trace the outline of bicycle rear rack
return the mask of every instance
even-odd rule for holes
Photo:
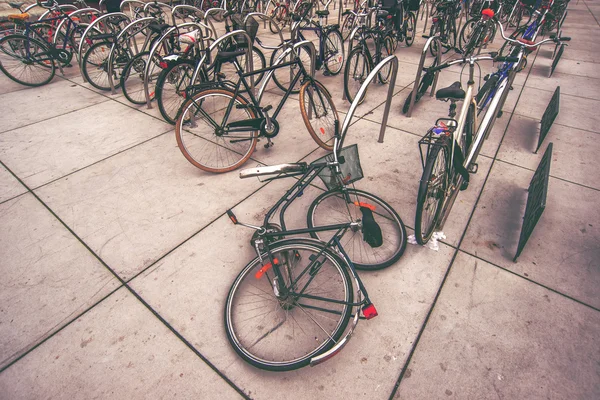
[[[427,133],[418,141],[422,167],[424,170],[426,161],[429,156],[432,147],[443,147],[447,146],[447,138],[451,137],[457,122],[456,120],[448,118],[441,118],[436,121],[434,126],[427,131]],[[424,155],[424,148],[426,148]],[[449,123],[444,123],[445,121]]]

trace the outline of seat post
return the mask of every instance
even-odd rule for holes
[[[450,99],[449,113],[449,117],[453,119],[456,115],[456,106],[457,108],[456,101],[458,100]]]

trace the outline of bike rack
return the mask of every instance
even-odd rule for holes
[[[294,44],[293,46],[288,48],[274,61],[273,66],[280,64],[288,55],[297,49],[301,47],[305,47],[309,52],[311,60],[311,63],[309,72],[312,78],[315,74],[316,62],[316,50],[314,45],[311,41],[305,40]],[[266,75],[260,88],[256,97],[259,105],[265,90],[268,83],[271,79],[274,72],[274,70],[270,70]],[[311,111],[309,108],[309,118],[311,117],[310,112]]]
[[[136,8],[139,10],[143,10],[147,3],[144,2],[139,0],[123,0],[121,3],[120,8],[121,12],[127,15],[128,13],[124,10],[129,6],[129,15],[128,15],[129,19],[133,21],[136,17],[136,11],[135,13]]]
[[[205,15],[203,11],[196,7],[188,5],[178,5],[173,7],[171,14],[172,14],[172,25],[175,26],[177,25],[177,17],[183,20],[181,23],[200,21],[205,19]],[[187,21],[188,18],[192,19],[191,21]],[[181,17],[179,15],[181,11]]]
[[[88,15],[91,17],[89,19],[82,23],[88,24],[92,22],[92,17],[95,16],[99,17],[101,15],[100,11],[94,8],[86,8],[82,9],[75,11],[68,15],[71,19],[75,18],[79,18],[81,22],[81,17]],[[53,40],[53,44],[56,44],[59,32],[61,32],[66,23],[69,21],[67,18],[61,20],[56,29],[54,35]]]
[[[224,8],[211,8],[206,11],[204,15],[205,15],[205,21],[211,28],[216,37],[217,31],[214,25],[213,21],[217,20],[213,17],[220,14],[222,14],[228,11]],[[219,22],[221,21],[216,21]]]
[[[253,59],[251,55],[251,51],[252,47],[250,38],[246,31],[242,30],[235,30],[220,37],[213,42],[210,46],[207,52],[204,53],[201,58],[193,73],[190,85],[192,85],[198,78],[198,76],[202,67],[206,61],[207,55],[211,55],[213,51],[219,45],[226,39],[233,38],[237,35],[244,35],[247,41],[250,45],[246,47],[246,62],[247,70],[249,70],[244,72],[254,71],[253,64]],[[254,76],[250,76],[250,90],[254,90]],[[213,58],[211,56],[211,61]]]
[[[428,39],[423,49],[419,65],[414,83],[413,89],[410,95],[411,98],[409,108],[406,116],[410,118],[411,117],[413,108],[415,103],[416,93],[417,93],[426,57],[427,57],[427,52],[433,41],[437,41],[438,50],[436,58],[438,67],[441,63],[441,44],[438,36],[433,36]],[[435,75],[430,92],[430,96],[433,96],[437,83],[439,71],[435,71]]]
[[[158,19],[151,17],[145,17],[133,21],[128,25],[119,33],[111,47],[107,60],[108,68],[108,79],[112,95],[116,94],[113,78],[113,62],[116,50],[119,46],[119,43],[123,43],[124,48],[127,41],[127,47],[133,57],[143,51],[148,46],[148,36],[143,32],[148,31],[148,26],[152,23],[159,23]],[[134,37],[139,34],[146,36],[144,42],[141,48],[138,46],[138,42]],[[134,51],[131,51],[133,44]]]
[[[164,40],[170,38],[174,32],[184,28],[194,28],[198,30],[201,36],[199,42],[201,50],[205,49],[203,28],[207,30],[207,34],[210,29],[207,25],[197,22],[186,22],[169,28],[155,43],[150,51],[144,72],[144,92],[146,100],[147,109],[152,109],[151,102],[152,100],[150,94],[149,86],[150,74],[150,70],[153,64],[149,61],[153,59]]]
[[[71,11],[75,11],[79,9],[75,6],[71,4],[64,4],[58,6],[61,10],[66,12]],[[38,21],[43,19],[48,18],[48,16],[52,11],[51,9],[47,9],[38,19]],[[37,2],[32,5],[37,6]],[[27,12],[27,8],[25,12]]]
[[[103,15],[91,23],[86,29],[81,37],[78,50],[80,71],[84,82],[86,82],[85,76],[83,73],[83,59],[84,55],[82,52],[84,45],[88,39],[92,41],[95,39],[89,34],[91,33],[99,31],[105,34],[118,34],[110,29],[108,27],[122,26],[121,31],[123,29],[131,23],[130,17],[124,13],[110,13]],[[104,23],[110,19],[114,19],[116,21],[110,24]]]
[[[392,63],[392,72],[389,84],[388,92],[382,119],[378,142],[383,143],[386,128],[394,90],[398,69],[398,58],[394,55],[390,55],[380,62],[370,73],[358,92],[343,122],[341,130],[340,140],[337,148],[333,150],[337,152],[342,149],[344,140],[352,119],[357,108],[367,89],[367,88],[376,77],[379,71],[388,63]]]
[[[284,38],[282,32],[282,31],[276,21],[271,18],[273,17],[270,17],[263,13],[256,12],[252,12],[247,15],[244,19],[244,27],[246,27],[248,19],[251,17],[256,17],[261,19],[265,21],[265,25],[267,20],[275,24],[278,29],[279,36],[281,41],[280,42],[282,45],[284,42]]]
[[[150,9],[154,8],[155,10],[160,11],[163,17],[164,22],[165,21],[169,20],[169,14],[173,15],[172,14],[172,7],[165,3],[162,3],[155,0],[156,1],[146,3],[144,7],[143,8],[144,16],[146,17],[151,16],[150,13]]]

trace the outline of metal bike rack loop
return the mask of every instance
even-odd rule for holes
[[[86,82],[85,76],[83,73],[83,59],[84,55],[82,52],[84,45],[87,41],[88,38],[93,41],[94,37],[89,35],[94,32],[99,31],[105,34],[117,34],[116,32],[112,32],[109,28],[111,26],[123,26],[123,28],[131,23],[131,20],[129,16],[123,13],[110,13],[103,15],[91,23],[86,29],[81,37],[78,50],[80,71],[84,82]],[[110,19],[114,19],[116,22],[112,24],[105,23]]]
[[[201,36],[198,41],[201,50],[205,50],[204,41],[204,36],[203,29],[210,30],[207,25],[197,22],[186,22],[169,28],[153,46],[150,51],[144,72],[144,92],[146,100],[147,109],[152,109],[151,103],[151,99],[149,87],[150,71],[152,64],[149,60],[152,60],[165,39],[169,38],[175,31],[186,28],[196,28]]]
[[[94,8],[85,8],[83,9],[78,9],[69,14],[70,19],[79,18],[81,19],[82,16],[89,15],[91,24],[93,16],[100,17],[101,14],[99,10]],[[70,20],[64,17],[60,22],[56,28],[53,39],[53,44],[56,44],[59,34],[63,29],[64,25]],[[86,24],[89,22],[83,22]]]
[[[354,114],[368,87],[375,78],[381,69],[388,64],[392,62],[392,70],[385,107],[383,114],[378,142],[383,144],[390,109],[398,70],[398,58],[394,55],[390,55],[383,60],[372,70],[359,90],[343,122],[341,130],[341,137],[338,143],[338,148],[333,150],[337,152],[342,149],[344,140]]]
[[[175,26],[177,25],[177,18],[181,12],[181,18],[183,21],[182,23],[201,21],[205,19],[205,13],[200,9],[196,7],[188,5],[178,5],[173,8],[171,13],[172,15],[172,25]],[[185,21],[186,17],[192,19],[192,21]]]
[[[418,90],[423,69],[425,60],[427,56],[427,52],[433,41],[437,41],[437,47],[438,49],[436,57],[438,67],[441,63],[441,44],[438,36],[431,36],[427,41],[423,49],[419,65],[415,79],[413,89],[410,95],[410,99],[411,97],[409,108],[406,116],[410,118],[412,114],[413,107],[415,103],[416,94]],[[436,71],[434,79],[431,88],[430,92],[430,96],[433,96],[438,79],[439,71]]]

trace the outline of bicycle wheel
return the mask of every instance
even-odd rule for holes
[[[414,104],[416,104],[422,97],[433,83],[435,77],[434,73],[430,73],[426,72],[422,78],[417,91],[415,100]],[[404,103],[402,112],[405,114],[409,112],[408,111],[410,104],[411,95],[409,94]],[[437,66],[437,59],[436,58],[429,68]]]
[[[393,54],[393,44],[391,36],[385,36],[382,46],[380,60],[377,61],[380,62],[388,56]],[[379,71],[378,76],[380,83],[387,84],[389,80],[391,75],[392,67],[391,63],[388,63]]]
[[[275,83],[282,91],[286,92],[288,89],[291,82],[297,73],[300,73],[300,68],[296,65],[291,65],[290,68],[283,68],[275,69],[272,76]],[[282,59],[281,63],[289,62],[293,60],[296,56],[300,57],[302,64],[307,71],[308,72],[310,70],[311,58],[309,51],[304,47],[299,47],[296,51],[295,55],[291,53]],[[275,50],[272,54],[270,62],[271,66],[273,66],[275,61],[283,54],[284,48],[283,46]],[[294,94],[299,93],[301,85],[301,79],[298,80],[290,92]]]
[[[272,19],[269,22],[269,27],[270,31],[274,34],[278,34],[280,30],[284,28],[285,24],[285,20],[287,15],[287,9],[284,5],[280,5],[273,9],[270,15]],[[275,24],[272,22],[275,21]]]
[[[354,27],[354,22],[355,18],[354,14],[347,14],[344,18],[342,25],[341,24],[340,32],[344,41],[346,41],[351,33]]]
[[[83,57],[82,66],[82,72],[87,82],[97,89],[107,91],[111,89],[108,79],[108,58],[112,45],[110,42],[99,42],[92,45],[87,51]],[[116,71],[113,71],[113,81],[115,85],[115,89],[120,85]]]
[[[479,34],[474,35],[475,31],[478,26],[478,19],[472,18],[465,23],[461,29],[459,36],[459,48],[463,55],[468,54],[466,51],[467,45],[471,43],[471,38]],[[470,50],[473,50],[474,48],[470,46]]]
[[[191,81],[195,68],[195,64],[189,60],[181,60],[174,63],[170,63],[168,67],[160,72],[156,85],[156,99],[159,110],[164,119],[169,123],[174,125],[177,120],[181,107],[186,100],[185,95],[186,88],[191,85]]]
[[[299,98],[301,114],[305,124],[311,136],[318,145],[324,149],[329,151],[333,150],[335,130],[335,123],[339,118],[334,104],[329,93],[323,85],[317,81],[312,81],[308,80],[301,88]]]
[[[416,34],[416,17],[413,12],[409,12],[409,14],[406,21],[405,20],[404,31],[405,43],[407,47],[411,47],[414,42]]]
[[[188,161],[204,171],[217,173],[230,171],[237,168],[248,160],[255,148],[259,131],[249,128],[245,131],[229,132],[229,123],[257,118],[254,111],[249,107],[237,108],[238,105],[245,105],[249,103],[241,96],[234,97],[234,93],[224,89],[209,89],[196,94],[184,104],[176,123],[176,137],[179,148]]]
[[[55,74],[56,67],[54,60],[51,56],[47,45],[33,38],[29,38],[25,35],[15,34],[13,35],[8,35],[0,39],[0,70],[10,79],[20,84],[33,87],[44,85],[51,81]]]
[[[324,66],[326,71],[331,75],[338,75],[343,68],[344,54],[343,38],[338,30],[332,30],[327,33],[323,45],[325,46],[324,51]]]
[[[439,23],[433,23],[430,29],[430,32],[429,37],[436,36],[434,35],[439,35]],[[429,48],[430,53],[433,57],[437,56],[438,47],[437,45],[437,41],[432,41]]]
[[[361,45],[352,50],[346,63],[344,74],[344,89],[347,100],[351,103],[353,102],[360,88],[371,71],[371,63]],[[366,97],[366,90],[360,101],[361,104]]]
[[[456,37],[457,35],[455,21],[449,18],[449,22],[445,28],[445,35],[442,36],[441,45],[442,49],[442,53],[444,54],[451,50],[455,48],[456,44]]]
[[[245,361],[258,368],[274,371],[289,371],[308,365],[312,358],[330,349],[342,336],[352,316],[353,289],[346,264],[322,244],[300,239],[292,239],[274,243],[268,253],[262,254],[264,263],[257,257],[244,268],[234,281],[227,297],[225,309],[225,326],[228,340],[235,350]],[[274,268],[280,268],[283,282],[275,278]],[[277,265],[269,268],[269,259]],[[301,297],[308,294],[317,298]]]
[[[396,262],[402,255],[406,247],[407,238],[404,224],[394,209],[384,201],[372,194],[360,190],[347,188],[346,191],[347,195],[340,189],[326,192],[317,197],[309,207],[307,218],[308,228],[354,222],[362,223],[363,215],[359,204],[373,206],[373,217],[381,229],[383,241],[383,245],[378,247],[371,247],[364,239],[362,228],[347,231],[340,243],[357,269],[375,270],[387,267]],[[310,233],[312,237],[327,242],[335,232],[331,231]]]
[[[146,103],[146,98],[144,89],[145,71],[149,57],[149,52],[145,51],[136,55],[125,67],[121,76],[120,85],[126,98],[132,103],[140,105]],[[162,70],[159,57],[155,56],[150,69],[148,85],[148,89],[150,93],[150,98],[154,100],[155,94],[155,83],[159,74]]]
[[[418,243],[422,245],[427,243],[431,237],[438,223],[443,206],[445,195],[448,170],[447,171],[448,148],[442,144],[435,144],[431,146],[420,182],[417,200],[415,224],[415,236]]]

